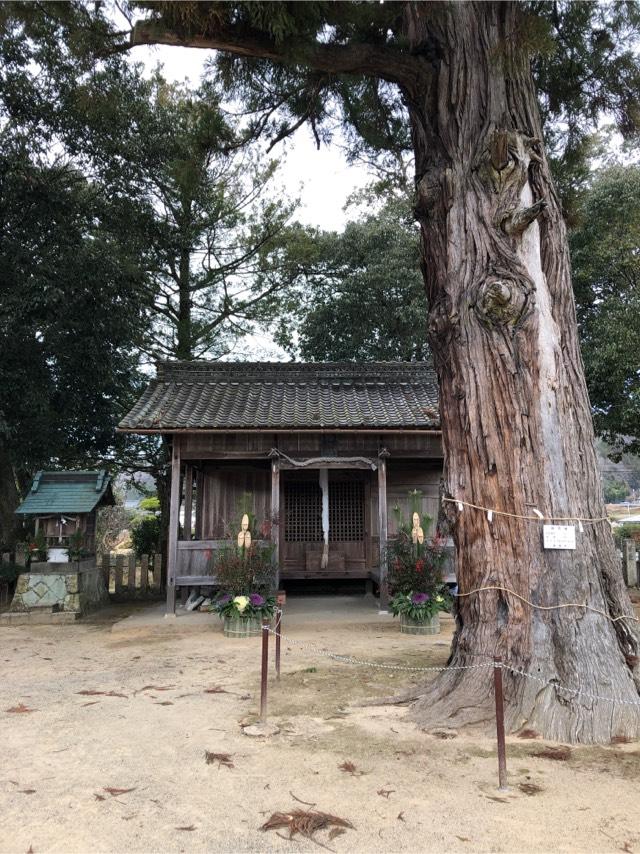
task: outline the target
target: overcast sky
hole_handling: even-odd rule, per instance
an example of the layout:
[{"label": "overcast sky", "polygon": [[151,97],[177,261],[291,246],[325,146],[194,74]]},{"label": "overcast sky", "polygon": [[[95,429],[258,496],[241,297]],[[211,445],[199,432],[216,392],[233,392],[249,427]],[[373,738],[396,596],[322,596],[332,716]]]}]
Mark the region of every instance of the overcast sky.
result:
[{"label": "overcast sky", "polygon": [[[306,124],[290,139],[274,148],[272,155],[284,161],[280,171],[280,179],[285,185],[290,196],[301,198],[301,205],[296,217],[304,223],[327,229],[342,230],[346,219],[343,208],[350,194],[367,183],[367,173],[363,168],[349,165],[340,149],[335,146],[322,146],[319,151]],[[205,62],[213,53],[202,49],[162,46],[139,46],[132,49],[129,55],[134,62],[141,62],[150,73],[160,62],[165,78],[171,82],[183,82],[187,77],[192,85],[197,86],[204,69]]]}]

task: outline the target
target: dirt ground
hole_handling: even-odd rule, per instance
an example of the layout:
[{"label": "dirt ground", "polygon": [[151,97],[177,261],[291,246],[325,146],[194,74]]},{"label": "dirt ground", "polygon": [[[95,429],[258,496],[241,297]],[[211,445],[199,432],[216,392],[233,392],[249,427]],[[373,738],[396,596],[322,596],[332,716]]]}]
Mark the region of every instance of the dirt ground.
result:
[{"label": "dirt ground", "polygon": [[[241,726],[255,719],[258,709],[260,639],[226,640],[213,614],[188,626],[188,620],[117,623],[127,610],[120,606],[87,623],[59,627],[1,628],[0,742],[3,751],[0,775],[0,852],[215,852],[314,851],[318,843],[259,828],[273,812],[307,808],[307,803],[351,821],[354,827],[331,839],[326,830],[315,836],[319,844],[335,852],[472,852],[613,851],[640,852],[640,749],[637,744],[572,750],[568,762],[535,756],[545,746],[537,740],[508,739],[509,791],[497,791],[496,741],[461,734],[445,739],[423,733],[407,720],[404,707],[348,707],[351,701],[388,694],[417,676],[342,665],[285,642],[281,683],[270,682],[269,715],[281,732],[268,740],[246,737]],[[311,616],[302,624],[291,623],[290,637],[385,663],[439,664],[446,660],[451,625],[433,638],[403,636],[391,622],[314,621]],[[229,756],[227,760],[206,762],[206,751]]]}]

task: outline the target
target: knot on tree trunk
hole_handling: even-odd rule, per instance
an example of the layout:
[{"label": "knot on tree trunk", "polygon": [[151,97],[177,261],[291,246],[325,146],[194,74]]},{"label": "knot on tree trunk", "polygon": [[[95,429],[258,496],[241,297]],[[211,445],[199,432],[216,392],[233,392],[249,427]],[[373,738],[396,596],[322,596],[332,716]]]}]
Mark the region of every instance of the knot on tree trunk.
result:
[{"label": "knot on tree trunk", "polygon": [[531,162],[540,162],[540,157],[534,149],[541,143],[539,139],[527,135],[518,131],[495,128],[488,134],[486,143],[479,157],[478,172],[483,181],[489,185],[494,193],[503,193],[512,190],[518,195],[528,178],[528,169]]},{"label": "knot on tree trunk", "polygon": [[416,203],[414,209],[414,216],[418,220],[427,215],[431,215],[440,203],[445,212],[451,208],[456,188],[453,170],[447,167],[443,168],[439,166],[431,169],[424,173],[416,183]]},{"label": "knot on tree trunk", "polygon": [[521,235],[526,229],[542,212],[547,206],[547,202],[541,199],[529,207],[518,208],[508,213],[502,218],[501,225],[502,230],[508,235],[516,237]]},{"label": "knot on tree trunk", "polygon": [[475,299],[472,306],[481,323],[486,326],[493,327],[507,327],[513,330],[521,323],[529,312],[531,307],[531,295],[533,288],[532,284],[523,278],[516,278],[512,273],[500,271],[493,271],[477,285]]},{"label": "knot on tree trunk", "polygon": [[435,355],[445,352],[448,348],[451,340],[459,326],[459,314],[453,310],[447,300],[441,299],[431,305],[428,316],[428,329],[429,341],[431,348]]}]

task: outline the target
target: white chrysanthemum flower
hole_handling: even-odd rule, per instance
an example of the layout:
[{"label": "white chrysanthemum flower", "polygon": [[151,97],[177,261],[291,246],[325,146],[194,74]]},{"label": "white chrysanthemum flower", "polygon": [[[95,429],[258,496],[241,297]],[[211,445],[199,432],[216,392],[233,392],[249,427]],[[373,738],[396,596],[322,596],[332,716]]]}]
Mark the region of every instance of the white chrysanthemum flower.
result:
[{"label": "white chrysanthemum flower", "polygon": [[232,600],[236,606],[237,610],[242,614],[246,608],[249,603],[249,598],[245,596],[237,596]]}]

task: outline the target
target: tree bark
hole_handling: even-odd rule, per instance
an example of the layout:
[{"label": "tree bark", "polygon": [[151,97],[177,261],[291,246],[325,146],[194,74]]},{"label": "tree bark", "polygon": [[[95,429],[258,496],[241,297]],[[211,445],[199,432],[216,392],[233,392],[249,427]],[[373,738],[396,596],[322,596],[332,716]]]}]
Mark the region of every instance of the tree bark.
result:
[{"label": "tree bark", "polygon": [[0,544],[6,548],[11,547],[15,544],[18,522],[15,512],[20,500],[17,488],[15,472],[7,449],[4,441],[0,440]]},{"label": "tree bark", "polygon": [[[412,4],[405,6],[406,33],[413,53],[432,56],[431,67],[416,87],[403,90],[410,113],[416,161],[417,218],[422,229],[424,272],[429,304],[429,335],[440,384],[447,497],[524,516],[534,516],[533,507],[548,517],[605,518],[590,410],[578,340],[565,227],[543,147],[538,107],[516,3]],[[483,511],[446,505],[456,547],[459,590],[457,624],[450,664],[462,668],[501,655],[504,661],[543,680],[597,695],[639,701],[638,638],[633,620],[611,620],[633,614],[608,522],[585,523],[575,551],[543,550],[541,522],[495,515],[491,523]],[[609,741],[614,735],[640,736],[638,707],[565,694],[505,670],[506,719],[510,731],[526,725],[553,739],[572,742]],[[428,686],[412,712],[423,726],[481,724],[493,719],[492,681],[488,670],[451,670]],[[575,603],[604,611],[611,619],[580,607],[538,610],[507,591],[542,606]],[[506,589],[471,593],[488,585]]]},{"label": "tree bark", "polygon": [[189,247],[181,248],[179,259],[178,306],[178,317],[176,327],[176,358],[182,360],[193,360],[192,318],[191,283],[190,264],[191,260]]}]

